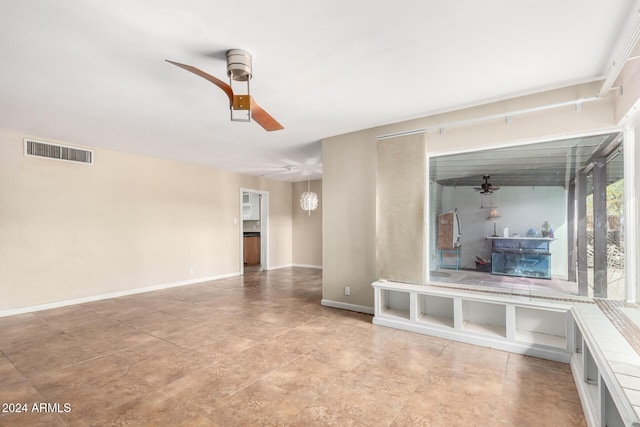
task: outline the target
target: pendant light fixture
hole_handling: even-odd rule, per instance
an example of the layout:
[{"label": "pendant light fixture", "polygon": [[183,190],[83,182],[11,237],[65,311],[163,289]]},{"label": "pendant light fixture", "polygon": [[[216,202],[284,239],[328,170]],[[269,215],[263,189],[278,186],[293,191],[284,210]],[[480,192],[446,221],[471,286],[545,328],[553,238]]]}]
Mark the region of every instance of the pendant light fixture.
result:
[{"label": "pendant light fixture", "polygon": [[497,219],[500,218],[500,215],[497,209],[498,208],[491,208],[487,220],[493,220],[493,237],[497,237],[497,228],[496,230]]},{"label": "pendant light fixture", "polygon": [[306,192],[303,192],[300,198],[300,204],[302,209],[308,212],[309,217],[311,212],[311,211],[316,209],[318,206],[318,197],[316,193],[310,191],[310,180],[308,176],[308,187]]}]

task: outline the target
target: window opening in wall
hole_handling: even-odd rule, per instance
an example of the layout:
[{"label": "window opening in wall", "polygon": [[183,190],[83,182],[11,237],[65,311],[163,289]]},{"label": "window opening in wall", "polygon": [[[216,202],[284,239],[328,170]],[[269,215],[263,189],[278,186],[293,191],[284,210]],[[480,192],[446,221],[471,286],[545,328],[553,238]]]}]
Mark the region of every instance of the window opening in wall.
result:
[{"label": "window opening in wall", "polygon": [[[621,131],[609,134],[588,136],[433,157],[429,159],[429,177],[430,281],[529,295],[578,295],[625,300],[624,253],[625,242],[624,223],[624,157]],[[452,231],[439,221],[445,213],[455,213],[462,231],[457,248],[442,248],[443,234]],[[440,261],[456,256],[456,263]]]},{"label": "window opening in wall", "polygon": [[589,175],[587,181],[588,193],[586,202],[587,210],[587,241],[588,295],[620,300],[625,299],[625,280],[624,271],[625,255],[624,210],[624,173],[623,169],[624,155],[621,144],[614,152],[605,158],[602,164],[606,169],[604,192],[601,196],[604,201],[603,210],[607,213],[603,218],[602,248],[604,248],[603,267],[600,277],[603,285],[598,288],[595,259],[594,254],[595,250],[598,224],[595,220],[597,205],[594,201],[594,179],[593,174]]}]

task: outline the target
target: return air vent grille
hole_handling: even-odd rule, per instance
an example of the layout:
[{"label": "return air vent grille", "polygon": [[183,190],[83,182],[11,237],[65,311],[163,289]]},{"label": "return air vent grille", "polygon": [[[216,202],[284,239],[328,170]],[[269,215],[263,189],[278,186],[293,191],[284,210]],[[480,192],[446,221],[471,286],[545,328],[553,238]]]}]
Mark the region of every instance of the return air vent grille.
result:
[{"label": "return air vent grille", "polygon": [[94,156],[93,150],[80,149],[73,147],[25,139],[24,144],[25,155],[60,160],[89,164],[93,164]]}]

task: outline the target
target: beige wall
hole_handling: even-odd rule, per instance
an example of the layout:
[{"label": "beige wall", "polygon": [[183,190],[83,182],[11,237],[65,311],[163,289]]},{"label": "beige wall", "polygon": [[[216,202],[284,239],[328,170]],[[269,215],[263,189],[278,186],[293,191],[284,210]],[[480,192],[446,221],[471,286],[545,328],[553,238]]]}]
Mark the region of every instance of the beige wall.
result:
[{"label": "beige wall", "polygon": [[[370,285],[376,278],[376,250],[375,246],[376,212],[376,155],[375,132],[370,130],[326,139],[323,142],[323,266],[323,299],[357,305],[372,306],[373,290]],[[351,296],[344,296],[344,286],[351,286]]]},{"label": "beige wall", "polygon": [[377,269],[376,276],[382,279],[417,284],[426,284],[427,275],[425,259],[427,252],[425,233],[426,220],[425,211],[425,188],[427,180],[425,154],[426,150],[424,134],[415,134],[377,141],[377,227],[376,231]]},{"label": "beige wall", "polygon": [[[395,124],[328,138],[323,141],[323,185],[325,204],[324,218],[323,279],[323,298],[341,303],[373,307],[372,281],[376,280],[375,249],[376,219],[376,136],[418,129],[426,127],[499,114],[591,97],[598,92],[601,83],[597,82],[522,97]],[[436,130],[428,132],[426,137],[427,155],[477,149],[492,146],[564,137],[581,133],[611,129],[616,125],[612,97],[602,100],[585,103],[580,113],[572,106],[515,116],[509,125],[504,118],[480,122],[470,125],[447,128],[442,134]],[[345,296],[343,292],[344,286],[351,286],[351,296]]]},{"label": "beige wall", "polygon": [[240,187],[269,191],[270,266],[290,265],[292,261],[291,183],[283,182],[105,150],[95,150],[95,165],[91,166],[23,156],[23,134],[0,131],[0,214],[0,310],[15,310],[25,307],[173,283],[239,273],[240,264]]},{"label": "beige wall", "polygon": [[392,125],[376,128],[376,135],[398,132],[496,115],[502,115],[498,118],[469,125],[448,127],[442,134],[436,129],[427,132],[427,149],[429,155],[479,149],[488,145],[495,145],[534,141],[543,138],[560,138],[572,133],[596,130],[611,129],[617,122],[614,117],[613,96],[603,100],[583,103],[582,111],[576,112],[575,106],[571,106],[513,116],[511,123],[507,123],[504,115],[507,113],[587,98],[595,96],[601,86],[600,81],[531,95],[436,115]]},{"label": "beige wall", "polygon": [[312,267],[322,267],[322,227],[323,211],[322,180],[313,180],[309,182],[311,191],[317,193],[319,202],[317,210],[312,211],[310,215],[300,207],[300,197],[303,192],[307,191],[307,182],[301,182],[293,183],[292,206],[293,234],[293,265]]}]

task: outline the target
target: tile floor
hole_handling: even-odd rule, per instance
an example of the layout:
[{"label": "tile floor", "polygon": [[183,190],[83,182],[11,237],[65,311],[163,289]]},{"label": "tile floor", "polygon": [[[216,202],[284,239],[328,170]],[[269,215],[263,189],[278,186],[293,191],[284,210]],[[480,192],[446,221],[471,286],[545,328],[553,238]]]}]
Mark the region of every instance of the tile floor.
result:
[{"label": "tile floor", "polygon": [[[98,426],[121,425],[187,426],[237,426],[283,425],[304,426],[580,426],[586,424],[568,365],[508,353],[373,325],[370,316],[321,306],[321,271],[293,268],[265,272],[252,272],[240,277],[27,314],[0,318],[0,404],[28,403],[29,413],[0,413],[0,426]],[[34,403],[50,403],[49,411],[31,412]]]}]

